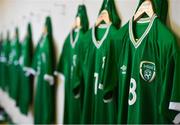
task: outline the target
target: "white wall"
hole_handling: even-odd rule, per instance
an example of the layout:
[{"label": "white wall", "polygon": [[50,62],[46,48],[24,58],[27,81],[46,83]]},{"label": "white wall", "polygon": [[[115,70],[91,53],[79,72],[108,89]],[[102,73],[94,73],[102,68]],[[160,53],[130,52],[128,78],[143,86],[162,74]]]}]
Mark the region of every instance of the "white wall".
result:
[{"label": "white wall", "polygon": [[[42,32],[42,27],[44,24],[44,20],[47,15],[49,15],[52,17],[53,25],[54,36],[57,53],[58,58],[60,54],[64,40],[71,28],[77,9],[78,4],[84,3],[87,7],[90,24],[92,26],[98,14],[102,1],[103,0],[0,0],[0,33],[2,30],[5,34],[7,30],[11,30],[11,38],[13,35],[15,25],[20,28],[20,39],[22,40],[25,34],[26,30],[26,25],[28,21],[32,21],[33,31],[33,35],[35,46]],[[169,24],[175,32],[180,39],[180,0],[169,0],[169,18],[170,20]],[[116,0],[118,10],[120,14],[122,20],[122,24],[124,24],[131,18],[139,0]],[[63,84],[59,81],[58,87],[57,100],[58,98],[57,111],[58,109],[57,121],[62,124],[63,104]]]}]

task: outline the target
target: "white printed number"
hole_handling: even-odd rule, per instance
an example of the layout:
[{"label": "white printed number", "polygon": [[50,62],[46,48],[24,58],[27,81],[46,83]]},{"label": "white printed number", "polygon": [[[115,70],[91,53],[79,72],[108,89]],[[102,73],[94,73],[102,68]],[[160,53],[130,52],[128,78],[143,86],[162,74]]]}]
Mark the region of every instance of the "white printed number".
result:
[{"label": "white printed number", "polygon": [[94,93],[96,96],[97,92],[98,84],[98,80],[99,74],[98,73],[94,73],[95,80]]},{"label": "white printed number", "polygon": [[131,78],[130,85],[129,94],[129,98],[131,93],[132,94],[132,98],[130,100],[130,97],[128,101],[129,105],[133,105],[136,101],[137,96],[135,91],[136,89],[136,83],[135,79]]}]

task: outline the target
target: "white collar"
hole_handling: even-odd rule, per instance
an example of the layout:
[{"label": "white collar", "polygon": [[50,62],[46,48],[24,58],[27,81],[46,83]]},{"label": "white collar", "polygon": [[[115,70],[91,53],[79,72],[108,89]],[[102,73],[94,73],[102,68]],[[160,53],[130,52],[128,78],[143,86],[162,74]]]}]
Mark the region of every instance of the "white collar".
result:
[{"label": "white collar", "polygon": [[92,26],[92,38],[94,45],[95,43],[96,48],[100,48],[100,47],[106,38],[109,32],[110,27],[112,23],[110,23],[106,29],[105,33],[101,40],[97,40],[95,34],[95,27],[96,29],[95,25],[93,28]]},{"label": "white collar", "polygon": [[149,24],[147,28],[143,34],[140,38],[140,40],[139,38],[136,42],[134,35],[133,30],[133,17],[129,22],[129,33],[130,39],[133,44],[135,48],[138,48],[139,46],[142,42],[149,32],[152,26],[154,21],[157,16],[155,13],[150,19],[149,21],[147,20],[142,21],[144,20],[140,20],[139,24],[140,23],[145,23],[149,22]]},{"label": "white collar", "polygon": [[77,32],[76,30],[77,33],[75,39],[73,41],[73,29],[70,33],[70,41],[72,48],[74,48],[76,43],[78,40],[80,32],[80,30],[79,28]]}]

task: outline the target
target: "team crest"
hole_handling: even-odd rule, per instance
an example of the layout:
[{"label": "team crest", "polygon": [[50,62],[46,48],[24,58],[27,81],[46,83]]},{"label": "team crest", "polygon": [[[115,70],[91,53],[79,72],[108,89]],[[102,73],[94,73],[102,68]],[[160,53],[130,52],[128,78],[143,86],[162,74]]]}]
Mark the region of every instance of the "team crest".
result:
[{"label": "team crest", "polygon": [[156,70],[155,72],[156,68],[155,63],[147,61],[142,61],[140,64],[140,74],[143,80],[145,80],[145,81],[150,83],[151,82],[154,80],[156,74]]}]

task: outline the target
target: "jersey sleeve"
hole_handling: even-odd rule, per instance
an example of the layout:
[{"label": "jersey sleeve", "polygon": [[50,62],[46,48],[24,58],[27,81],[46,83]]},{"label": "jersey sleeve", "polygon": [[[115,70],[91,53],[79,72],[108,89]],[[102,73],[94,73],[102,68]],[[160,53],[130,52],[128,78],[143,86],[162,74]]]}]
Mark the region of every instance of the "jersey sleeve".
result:
[{"label": "jersey sleeve", "polygon": [[67,50],[68,52],[67,44],[67,40],[65,40],[65,42],[63,46],[62,52],[60,56],[58,64],[56,68],[55,74],[56,76],[59,72],[60,73],[64,74],[66,69],[67,59]]},{"label": "jersey sleeve", "polygon": [[77,46],[78,46],[77,49],[78,47],[77,51],[76,66],[74,67],[72,81],[73,85],[72,90],[73,93],[75,98],[79,98],[81,94],[82,87],[83,81],[84,83],[83,76],[83,67],[84,53],[85,55],[84,47],[86,46],[84,46],[82,41],[80,41]]},{"label": "jersey sleeve", "polygon": [[51,42],[53,41],[49,41],[48,37],[46,38],[47,42],[46,40],[45,45],[44,51],[46,51],[41,54],[43,54],[42,57],[43,55],[42,59],[45,64],[45,65],[44,69],[45,67],[45,73],[44,78],[48,83],[49,81],[50,85],[53,85],[54,83],[54,78],[53,74],[54,70],[53,63],[54,59],[53,58],[53,46],[51,46]]},{"label": "jersey sleeve", "polygon": [[26,67],[23,68],[23,70],[28,72],[28,73],[32,75],[36,75],[37,69],[38,57],[40,53],[40,42],[39,42],[35,50],[34,54],[32,58],[32,63],[30,68]]},{"label": "jersey sleeve", "polygon": [[174,52],[175,53],[171,55],[168,60],[169,60],[165,68],[164,74],[165,72],[165,74],[162,79],[163,80],[163,84],[161,90],[162,88],[163,93],[162,97],[163,99],[160,106],[161,115],[163,115],[163,117],[172,123],[179,124],[180,122],[180,90],[179,92],[180,84],[180,75],[179,77],[180,71],[180,53],[179,48]]},{"label": "jersey sleeve", "polygon": [[43,39],[43,34],[38,41],[38,43],[35,49],[35,51],[32,57],[32,62],[30,66],[30,68],[26,67],[22,70],[26,70],[28,74],[35,75],[36,75],[37,70],[38,58],[39,54],[40,56],[40,45]]},{"label": "jersey sleeve", "polygon": [[173,121],[173,123],[178,124],[180,123],[180,90],[179,92],[180,86],[180,75],[179,77],[180,71],[180,53],[178,53],[174,55],[174,71],[173,75],[174,73],[172,80],[173,80],[172,83],[172,88],[171,92],[170,97],[169,109],[172,115]]},{"label": "jersey sleeve", "polygon": [[110,44],[109,50],[108,52],[107,61],[105,65],[104,79],[103,84],[104,88],[103,86],[103,99],[105,103],[111,102],[115,94],[116,88],[117,88],[118,78],[117,73],[118,75],[117,71],[118,73],[117,68],[117,66],[115,54],[115,49],[113,45],[114,44]]}]

